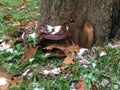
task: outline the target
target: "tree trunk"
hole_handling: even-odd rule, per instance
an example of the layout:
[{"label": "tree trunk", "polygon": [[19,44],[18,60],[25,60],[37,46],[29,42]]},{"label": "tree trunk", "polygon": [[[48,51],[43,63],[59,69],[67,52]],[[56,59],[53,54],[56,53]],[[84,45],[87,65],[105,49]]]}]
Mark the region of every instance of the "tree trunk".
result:
[{"label": "tree trunk", "polygon": [[[120,4],[120,1],[118,0],[41,0],[41,4],[40,17],[38,23],[38,27],[40,27],[43,25],[49,25],[54,26],[64,24],[62,23],[66,22],[69,24],[72,31],[72,38],[75,42],[76,43],[83,47],[85,46],[85,42],[83,45],[82,42],[83,40],[81,39],[84,39],[82,33],[85,21],[88,20],[90,20],[92,24],[94,31],[94,43],[96,44],[100,44],[104,43],[107,37],[115,36],[115,30],[117,31],[119,31],[114,28],[116,26],[112,26],[113,23],[117,18],[116,19],[112,19],[111,17],[115,18],[117,14],[118,17],[120,16],[120,13],[117,11],[120,11],[120,9],[115,10],[118,12],[115,14],[112,14],[116,12],[112,10],[114,9],[112,8],[119,8]],[[114,2],[117,2],[118,5],[117,7],[114,7]],[[112,27],[114,30],[114,31],[111,29]],[[118,3],[119,1],[119,5]],[[119,26],[118,24],[117,26]],[[114,36],[113,34],[114,32]]]}]

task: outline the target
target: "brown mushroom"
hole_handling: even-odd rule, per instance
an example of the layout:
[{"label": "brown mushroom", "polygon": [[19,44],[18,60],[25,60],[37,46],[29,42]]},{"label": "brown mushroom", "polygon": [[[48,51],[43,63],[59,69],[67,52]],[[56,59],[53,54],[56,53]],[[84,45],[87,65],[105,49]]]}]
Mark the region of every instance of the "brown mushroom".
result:
[{"label": "brown mushroom", "polygon": [[51,27],[53,26],[46,25],[46,27],[44,26],[40,28],[42,29],[37,30],[37,34],[38,32],[40,36],[45,39],[52,40],[61,40],[67,38],[69,35],[70,37],[70,32],[69,27],[65,24],[64,24],[60,26]]}]

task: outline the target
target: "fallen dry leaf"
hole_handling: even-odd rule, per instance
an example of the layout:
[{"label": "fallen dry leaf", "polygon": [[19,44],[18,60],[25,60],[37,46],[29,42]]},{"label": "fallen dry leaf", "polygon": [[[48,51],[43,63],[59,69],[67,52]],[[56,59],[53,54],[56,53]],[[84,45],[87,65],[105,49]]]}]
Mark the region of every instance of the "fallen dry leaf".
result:
[{"label": "fallen dry leaf", "polygon": [[9,90],[8,85],[7,83],[6,85],[4,85],[0,86],[0,90]]},{"label": "fallen dry leaf", "polygon": [[0,88],[0,90],[9,90],[9,86],[12,87],[18,87],[17,83],[18,83],[23,81],[23,78],[21,77],[16,77],[12,79],[14,80],[11,80],[14,75],[15,74],[11,72],[9,75],[6,70],[7,69],[5,69],[1,67],[0,68],[0,76],[4,78],[5,78],[7,83],[5,85],[1,85]]},{"label": "fallen dry leaf", "polygon": [[75,57],[70,55],[67,55],[67,56],[64,60],[63,62],[66,64],[73,64],[74,62],[73,61]]},{"label": "fallen dry leaf", "polygon": [[27,27],[27,29],[35,26],[35,21],[33,20],[29,22],[28,22],[25,27],[26,29]]},{"label": "fallen dry leaf", "polygon": [[92,85],[92,90],[99,90],[97,84],[93,82]]},{"label": "fallen dry leaf", "polygon": [[28,22],[20,22],[20,26],[23,28],[28,29],[34,27],[35,27],[36,21],[32,20]]},{"label": "fallen dry leaf", "polygon": [[100,46],[99,49],[100,47],[100,52],[105,51],[105,48]]},{"label": "fallen dry leaf", "polygon": [[73,64],[73,61],[75,57],[74,54],[78,52],[80,48],[79,46],[73,43],[72,44],[72,45],[67,46],[59,44],[53,44],[48,46],[42,49],[46,50],[51,51],[54,49],[57,49],[58,54],[57,52],[58,56],[62,53],[58,53],[61,51],[63,52],[62,55],[64,54],[66,57],[64,60],[64,63],[67,64]]},{"label": "fallen dry leaf", "polygon": [[51,50],[56,49],[64,50],[65,48],[65,47],[59,44],[52,44],[42,49],[46,50],[51,51]]},{"label": "fallen dry leaf", "polygon": [[29,48],[25,47],[24,52],[21,58],[21,60],[30,59],[34,54],[35,56],[36,51],[37,51],[39,46],[38,46],[34,48],[33,49],[32,45],[29,45]]},{"label": "fallen dry leaf", "polygon": [[120,48],[120,46],[115,46],[117,47],[113,47],[116,48]]},{"label": "fallen dry leaf", "polygon": [[66,55],[71,54],[78,53],[78,52],[80,48],[78,45],[73,44],[70,46],[66,47],[64,51]]},{"label": "fallen dry leaf", "polygon": [[16,41],[16,39],[14,40],[9,40],[5,42],[10,45],[11,48],[13,46],[15,41]]},{"label": "fallen dry leaf", "polygon": [[20,22],[20,27],[24,27],[23,28],[28,24],[24,22]]},{"label": "fallen dry leaf", "polygon": [[74,87],[78,90],[86,90],[85,87],[85,83],[83,79],[81,78],[79,78],[77,83],[75,83]]},{"label": "fallen dry leaf", "polygon": [[16,84],[23,82],[23,78],[21,77],[15,77],[14,80],[7,79],[8,84],[9,82],[10,87],[14,87],[18,88],[19,86]]},{"label": "fallen dry leaf", "polygon": [[67,66],[62,66],[59,68],[63,71],[67,68],[69,67]]},{"label": "fallen dry leaf", "polygon": [[25,9],[26,6],[25,5],[21,5],[17,7],[19,8],[17,9],[21,10]]},{"label": "fallen dry leaf", "polygon": [[0,76],[1,76],[5,78],[11,79],[14,74],[13,73],[9,73],[9,75],[6,70],[7,69],[5,69],[1,67],[0,68]]},{"label": "fallen dry leaf", "polygon": [[7,14],[2,17],[5,19],[11,19],[13,17],[12,14]]},{"label": "fallen dry leaf", "polygon": [[13,30],[11,29],[7,31],[7,36],[13,36]]},{"label": "fallen dry leaf", "polygon": [[3,2],[0,2],[0,5],[3,5]]},{"label": "fallen dry leaf", "polygon": [[79,51],[80,47],[77,45],[73,44],[69,46],[66,47],[66,46],[58,44],[53,44],[48,46],[42,49],[46,50],[51,51],[54,49],[57,49],[62,51],[66,54],[65,55],[71,54],[70,53],[74,54],[72,53],[77,53]]},{"label": "fallen dry leaf", "polygon": [[49,76],[55,77],[56,75],[53,73],[49,73]]}]

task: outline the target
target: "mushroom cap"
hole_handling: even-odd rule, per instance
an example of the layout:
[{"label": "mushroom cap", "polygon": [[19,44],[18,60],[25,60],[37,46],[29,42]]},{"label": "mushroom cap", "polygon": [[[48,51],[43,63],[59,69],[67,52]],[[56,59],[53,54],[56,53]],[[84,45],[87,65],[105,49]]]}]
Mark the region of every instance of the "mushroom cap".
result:
[{"label": "mushroom cap", "polygon": [[69,27],[65,25],[57,26],[53,27],[49,25],[46,25],[46,28],[42,29],[38,29],[41,30],[38,32],[41,32],[40,35],[42,38],[50,40],[61,40],[67,38],[69,35],[70,37],[70,34]]}]

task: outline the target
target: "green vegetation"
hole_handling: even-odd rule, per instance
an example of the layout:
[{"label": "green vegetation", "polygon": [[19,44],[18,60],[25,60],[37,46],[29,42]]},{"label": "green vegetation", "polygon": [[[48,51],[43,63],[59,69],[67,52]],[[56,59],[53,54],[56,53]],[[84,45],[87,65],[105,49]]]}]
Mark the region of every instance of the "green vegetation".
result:
[{"label": "green vegetation", "polygon": [[[16,27],[17,29],[20,25],[20,23],[24,23],[29,21],[32,20],[36,20],[38,19],[38,15],[40,7],[40,0],[30,0],[30,3],[22,3],[21,0],[1,0],[0,3],[1,1],[0,8],[0,18],[1,16],[0,21],[0,34],[1,34],[6,31],[11,30],[16,30]],[[11,14],[12,16],[12,18],[5,19],[3,18],[5,15],[9,14],[7,15]]]},{"label": "green vegetation", "polygon": [[[90,90],[92,86],[92,82],[96,83],[96,85],[98,85],[99,90],[103,90],[106,88],[106,90],[116,90],[120,89],[120,49],[118,49],[107,47],[105,49],[106,54],[102,56],[99,55],[99,50],[98,46],[98,52],[95,52],[93,56],[94,56],[94,58],[90,58],[88,61],[92,63],[95,63],[96,65],[95,67],[91,64],[86,67],[83,65],[78,63],[67,65],[63,64],[63,59],[58,59],[54,58],[54,59],[45,58],[45,53],[42,52],[41,47],[34,56],[35,60],[30,62],[31,61],[27,60],[21,61],[21,57],[23,53],[24,49],[24,47],[23,43],[19,43],[21,44],[14,45],[12,48],[13,52],[11,52],[7,50],[0,51],[0,66],[5,68],[6,69],[8,73],[13,72],[17,75],[22,75],[26,70],[31,69],[33,74],[32,79],[31,79],[27,76],[23,76],[24,79],[22,83],[18,83],[19,85],[19,89],[14,87],[10,87],[10,90],[35,90],[35,88],[39,88],[39,90],[70,90],[70,85],[69,85],[72,81],[77,80],[82,77],[85,82],[86,88],[86,90]],[[1,0],[0,2],[4,4],[0,4],[0,33],[1,35],[5,32],[12,29],[13,31],[20,27],[20,25],[16,22],[20,23],[25,22],[32,20],[37,20],[39,15],[37,15],[39,12],[40,4],[40,0],[30,0],[30,3],[23,3],[19,0]],[[67,69],[66,69],[62,71],[58,74],[54,76],[55,75],[48,75],[38,74],[37,75],[36,70],[42,71],[41,72],[46,69],[51,69],[55,68],[61,66],[67,66]],[[11,14],[13,18],[7,19],[2,18],[7,14]],[[102,85],[103,81],[105,83],[106,87],[104,88]],[[78,57],[75,61],[77,62],[79,61]],[[47,68],[47,66],[52,66],[49,68]],[[20,8],[21,6],[25,9]],[[76,70],[71,70],[72,68]],[[12,25],[15,24],[17,25]]]}]

